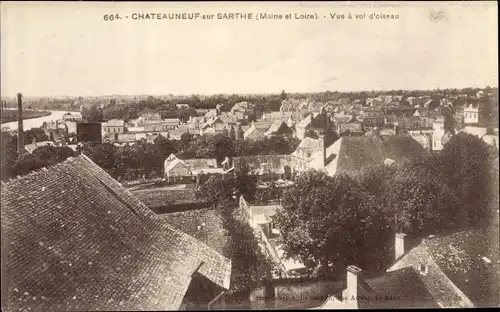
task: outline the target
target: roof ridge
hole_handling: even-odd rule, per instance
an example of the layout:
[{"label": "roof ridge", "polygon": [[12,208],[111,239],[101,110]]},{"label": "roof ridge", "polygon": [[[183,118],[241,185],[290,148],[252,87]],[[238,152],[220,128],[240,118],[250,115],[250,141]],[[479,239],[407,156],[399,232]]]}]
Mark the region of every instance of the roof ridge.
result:
[{"label": "roof ridge", "polygon": [[40,168],[23,175],[16,175],[18,176],[12,178],[7,181],[6,182],[2,181],[2,186],[9,186],[11,182],[12,183],[26,179],[29,177],[35,177],[40,175],[57,169],[64,166],[78,158],[78,156],[76,157],[69,157],[64,161],[53,165],[48,167],[48,168],[44,166]]}]

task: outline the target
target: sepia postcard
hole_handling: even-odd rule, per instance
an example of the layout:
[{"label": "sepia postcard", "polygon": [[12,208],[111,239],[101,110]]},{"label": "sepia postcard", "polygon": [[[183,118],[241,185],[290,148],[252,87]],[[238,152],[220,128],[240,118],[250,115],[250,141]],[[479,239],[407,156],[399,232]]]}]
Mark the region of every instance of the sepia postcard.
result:
[{"label": "sepia postcard", "polygon": [[493,1],[357,2],[40,2],[1,1],[1,54],[1,311],[120,311],[451,308],[500,307],[498,76],[498,3]]}]

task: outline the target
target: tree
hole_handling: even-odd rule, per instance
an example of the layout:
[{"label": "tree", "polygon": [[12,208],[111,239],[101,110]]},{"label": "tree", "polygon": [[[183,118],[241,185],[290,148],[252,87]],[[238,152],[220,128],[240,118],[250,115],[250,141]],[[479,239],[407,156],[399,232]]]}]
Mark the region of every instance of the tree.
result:
[{"label": "tree", "polygon": [[451,188],[456,192],[461,204],[461,216],[463,223],[471,225],[479,225],[488,219],[490,213],[489,204],[492,199],[492,194],[490,189],[491,173],[491,167],[490,163],[491,155],[487,143],[475,136],[461,132],[452,137],[444,147],[441,154],[440,161],[445,178]]},{"label": "tree", "polygon": [[322,172],[310,171],[299,176],[293,186],[285,190],[282,203],[282,208],[277,213],[276,222],[281,231],[286,255],[299,259],[311,270],[319,267],[319,274],[331,277],[333,273],[343,272],[346,265],[357,264],[364,268],[380,268],[384,259],[380,256],[389,233],[385,219],[378,207],[373,207],[371,198],[360,187],[356,180],[344,175],[329,177]]},{"label": "tree", "polygon": [[14,166],[17,156],[17,136],[11,133],[12,132],[2,131],[1,134],[1,139],[0,141],[2,145],[0,149],[0,159],[2,180],[6,180],[14,175],[13,170]]},{"label": "tree", "polygon": [[203,198],[208,200],[208,202],[212,204],[217,203],[224,202],[228,200],[235,199],[232,197],[237,195],[237,182],[234,175],[230,174],[217,174],[209,177],[207,181],[199,186],[196,192],[197,198]]},{"label": "tree", "polygon": [[390,191],[386,192],[388,199],[386,202],[386,214],[397,231],[404,232],[414,237],[419,237],[430,234],[434,234],[446,228],[452,228],[456,226],[458,217],[458,212],[457,208],[459,203],[452,189],[449,188],[440,177],[439,172],[434,171],[431,167],[415,165],[407,167],[397,171],[392,178],[390,183],[391,187]]},{"label": "tree", "polygon": [[24,140],[25,144],[29,144],[33,143],[33,141],[37,142],[41,142],[49,140],[49,138],[44,131],[40,128],[32,128],[24,132]]},{"label": "tree", "polygon": [[83,154],[87,152],[90,158],[98,165],[102,168],[109,172],[113,172],[115,168],[116,152],[117,148],[113,145],[108,143],[103,143],[92,149],[88,146],[84,146]]},{"label": "tree", "polygon": [[280,96],[281,100],[285,100],[289,97],[288,96],[285,92],[285,89],[284,91],[283,89]]}]

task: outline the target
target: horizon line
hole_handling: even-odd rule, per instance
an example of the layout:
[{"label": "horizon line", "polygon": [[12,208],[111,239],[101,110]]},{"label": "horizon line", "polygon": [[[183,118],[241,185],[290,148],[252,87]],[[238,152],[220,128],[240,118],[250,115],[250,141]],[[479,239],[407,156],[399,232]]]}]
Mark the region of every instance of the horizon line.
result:
[{"label": "horizon line", "polygon": [[[225,92],[203,93],[160,93],[156,92],[152,93],[114,93],[95,95],[67,94],[39,95],[27,95],[21,91],[13,95],[2,95],[1,98],[16,98],[18,93],[20,93],[27,97],[43,98],[46,97],[50,98],[53,97],[94,97],[98,98],[101,97],[124,96],[168,96],[179,97],[202,96],[233,95],[247,96],[252,95],[279,95],[283,91],[273,92]],[[370,90],[364,89],[336,90],[332,90],[326,89],[322,91],[287,91],[286,89],[282,89],[287,94],[303,94],[324,93],[328,92],[335,93],[361,93],[365,92],[369,93],[371,92],[375,93],[399,91],[407,92],[424,91],[438,91],[454,89],[460,90],[465,89],[484,89],[488,88],[495,89],[499,88],[495,85],[489,85],[489,84],[483,87],[475,86],[451,87],[441,87],[437,86],[433,88],[400,89],[400,88]]]}]

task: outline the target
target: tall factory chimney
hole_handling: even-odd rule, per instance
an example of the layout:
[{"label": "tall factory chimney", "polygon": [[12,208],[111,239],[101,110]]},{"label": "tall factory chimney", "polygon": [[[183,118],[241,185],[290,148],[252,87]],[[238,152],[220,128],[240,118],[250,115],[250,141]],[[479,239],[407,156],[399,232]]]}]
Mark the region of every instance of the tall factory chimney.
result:
[{"label": "tall factory chimney", "polygon": [[18,92],[17,96],[18,100],[18,154],[20,154],[24,152],[24,139],[23,122],[23,118],[22,114],[23,110],[22,103],[22,94]]}]

